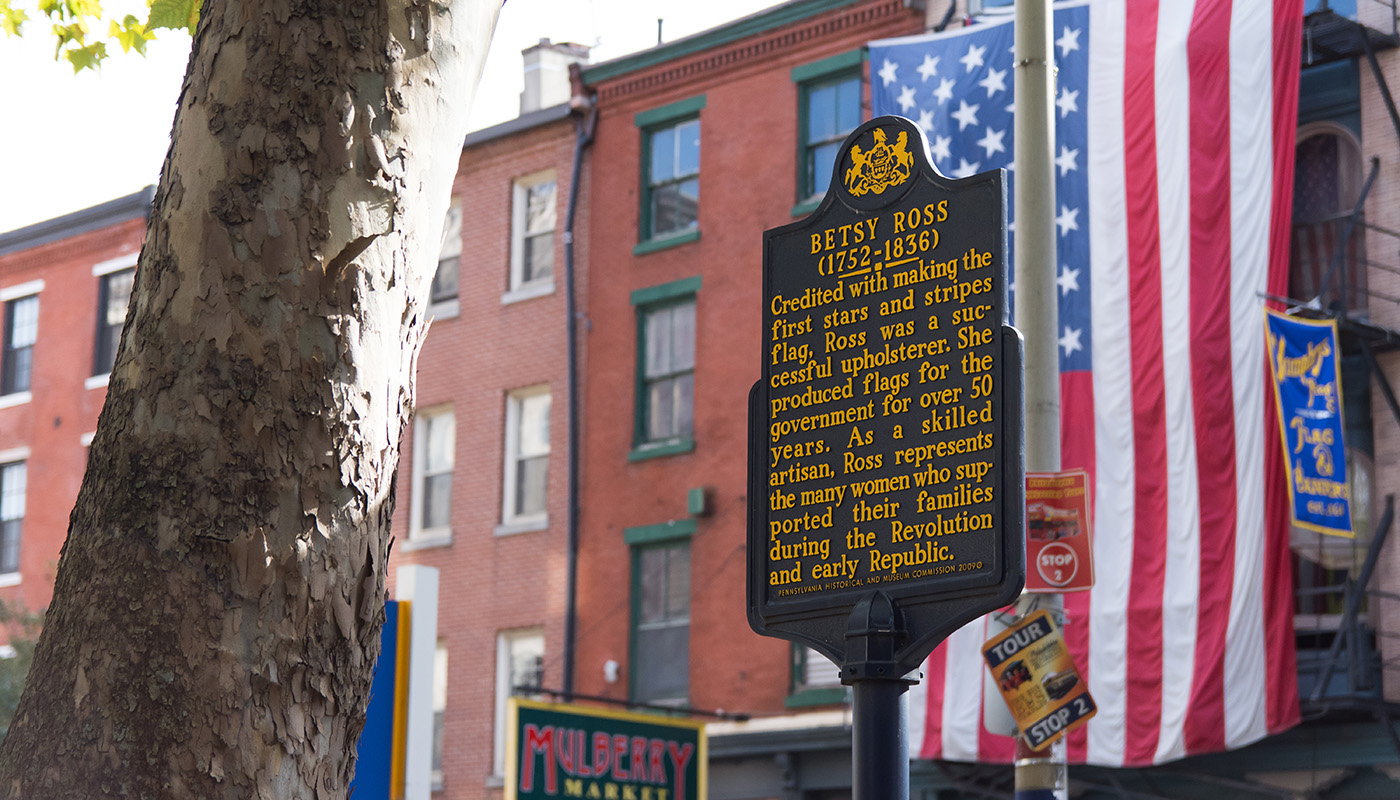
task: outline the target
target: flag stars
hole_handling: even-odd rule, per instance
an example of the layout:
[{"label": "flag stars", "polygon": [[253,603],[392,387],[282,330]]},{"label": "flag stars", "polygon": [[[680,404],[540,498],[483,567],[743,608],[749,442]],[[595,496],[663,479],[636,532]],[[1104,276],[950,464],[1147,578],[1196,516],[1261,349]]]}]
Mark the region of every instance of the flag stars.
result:
[{"label": "flag stars", "polygon": [[881,68],[878,73],[883,82],[883,85],[887,86],[892,83],[897,79],[897,71],[898,65],[889,59],[885,59]]},{"label": "flag stars", "polygon": [[934,140],[930,146],[930,153],[933,158],[940,161],[947,161],[951,156],[951,137],[934,135]]},{"label": "flag stars", "polygon": [[970,125],[974,125],[978,123],[977,115],[980,105],[976,104],[969,105],[965,100],[960,99],[960,108],[950,116],[959,121],[959,131],[963,130]]},{"label": "flag stars", "polygon": [[1072,30],[1068,27],[1064,27],[1062,36],[1056,41],[1056,45],[1061,48],[1061,57],[1066,57],[1069,52],[1079,50],[1079,36],[1082,29],[1076,29]]},{"label": "flag stars", "polygon": [[964,158],[959,158],[959,166],[952,172],[952,177],[957,178],[964,178],[969,177],[977,173],[981,162],[974,162],[970,163]]},{"label": "flag stars", "polygon": [[1065,327],[1063,334],[1058,341],[1059,346],[1063,349],[1063,356],[1067,357],[1075,352],[1084,349],[1081,341],[1082,329],[1076,328]]},{"label": "flag stars", "polygon": [[1062,205],[1060,214],[1056,217],[1055,222],[1059,230],[1060,235],[1064,236],[1070,231],[1078,231],[1077,217],[1079,212],[1079,208],[1071,209],[1066,206]]},{"label": "flag stars", "polygon": [[955,82],[949,78],[941,78],[939,86],[935,89],[933,93],[941,105],[951,99]]},{"label": "flag stars", "polygon": [[917,72],[921,75],[922,81],[926,82],[928,79],[937,75],[938,65],[940,57],[925,53],[922,64],[917,68]]},{"label": "flag stars", "polygon": [[896,102],[900,105],[901,109],[907,114],[909,110],[915,106],[916,102],[914,98],[915,91],[913,87],[909,86],[902,86],[901,90]]},{"label": "flag stars", "polygon": [[972,45],[968,50],[963,57],[958,60],[964,65],[965,71],[971,72],[973,69],[984,66],[984,57],[987,47]]},{"label": "flag stars", "polygon": [[1060,109],[1062,119],[1066,117],[1069,113],[1078,111],[1077,99],[1079,92],[1078,90],[1070,90],[1067,87],[1063,88],[1059,97],[1055,103]]},{"label": "flag stars", "polygon": [[986,89],[988,98],[993,97],[997,92],[1006,90],[1005,78],[1007,74],[1008,70],[998,70],[994,68],[989,68],[987,75],[977,84]]},{"label": "flag stars", "polygon": [[985,150],[985,157],[990,158],[995,152],[1006,152],[1003,142],[1005,130],[993,130],[989,125],[985,130],[984,137],[975,143]]},{"label": "flag stars", "polygon": [[927,109],[921,109],[919,113],[918,124],[920,128],[930,134],[934,133],[934,124],[932,111]]},{"label": "flag stars", "polygon": [[1063,177],[1070,171],[1077,170],[1077,157],[1079,153],[1079,149],[1070,149],[1062,144],[1060,154],[1055,160],[1055,164],[1060,168],[1060,176]]},{"label": "flag stars", "polygon": [[1064,265],[1061,270],[1056,282],[1060,288],[1063,296],[1065,296],[1070,292],[1079,290],[1078,276],[1081,270],[1077,269],[1071,269]]}]

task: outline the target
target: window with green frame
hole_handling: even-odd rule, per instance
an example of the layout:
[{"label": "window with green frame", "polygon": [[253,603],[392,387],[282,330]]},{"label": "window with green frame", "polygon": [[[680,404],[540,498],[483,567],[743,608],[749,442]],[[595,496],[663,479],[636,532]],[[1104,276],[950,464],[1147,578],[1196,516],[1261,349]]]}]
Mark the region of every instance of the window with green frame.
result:
[{"label": "window with green frame", "polygon": [[646,239],[680,233],[698,227],[700,148],[700,123],[698,118],[691,118],[665,127],[648,130],[647,135],[649,155],[646,182],[646,191],[649,228],[645,233]]},{"label": "window with green frame", "polygon": [[803,118],[803,174],[802,199],[808,199],[824,195],[833,173],[836,156],[843,141],[860,123],[861,111],[861,82],[859,73],[855,72],[834,78],[803,85],[802,89],[805,112]]},{"label": "window with green frame", "polygon": [[786,702],[787,707],[831,704],[844,702],[847,697],[846,688],[841,684],[839,667],[820,653],[808,647],[793,642],[792,649],[792,672],[790,692]]},{"label": "window with green frame", "polygon": [[632,699],[638,702],[684,702],[688,697],[689,683],[690,563],[690,539],[686,537],[633,544],[632,561],[632,648],[629,673]]},{"label": "window with green frame", "polygon": [[639,242],[633,253],[639,254],[697,239],[699,235],[698,221],[700,153],[700,114],[705,105],[705,95],[700,95],[638,113],[633,122],[641,131],[641,198]]},{"label": "window with green frame", "polygon": [[798,127],[797,204],[793,213],[806,213],[812,210],[825,193],[833,174],[836,156],[845,138],[860,124],[862,117],[862,66],[866,57],[863,50],[857,49],[793,68],[791,75],[794,82],[798,84]]},{"label": "window with green frame", "polygon": [[693,434],[693,406],[695,351],[695,296],[691,295],[668,303],[644,307],[640,311],[640,342],[639,389],[641,408],[638,423],[638,444],[659,443],[691,438]]}]

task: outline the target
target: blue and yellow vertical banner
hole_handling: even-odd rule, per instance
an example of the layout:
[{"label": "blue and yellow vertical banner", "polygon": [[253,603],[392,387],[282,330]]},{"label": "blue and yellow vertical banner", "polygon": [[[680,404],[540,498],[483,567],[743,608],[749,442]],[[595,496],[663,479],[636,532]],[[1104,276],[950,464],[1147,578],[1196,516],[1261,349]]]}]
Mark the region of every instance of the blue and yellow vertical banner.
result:
[{"label": "blue and yellow vertical banner", "polygon": [[1280,429],[1287,466],[1291,513],[1295,526],[1325,534],[1353,537],[1343,431],[1341,387],[1338,365],[1337,329],[1335,321],[1292,318],[1266,308],[1265,321],[1269,366],[1279,413]]}]

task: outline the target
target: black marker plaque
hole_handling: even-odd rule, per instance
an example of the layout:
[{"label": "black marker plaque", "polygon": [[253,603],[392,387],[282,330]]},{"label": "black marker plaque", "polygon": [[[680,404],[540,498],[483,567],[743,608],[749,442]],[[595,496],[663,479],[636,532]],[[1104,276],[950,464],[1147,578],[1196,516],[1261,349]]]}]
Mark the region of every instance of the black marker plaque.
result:
[{"label": "black marker plaque", "polygon": [[808,219],[765,232],[762,378],[750,395],[749,621],[756,631],[802,642],[845,664],[848,618],[856,604],[880,590],[896,603],[906,630],[896,659],[911,670],[957,626],[1014,600],[1024,583],[1021,349],[1019,334],[1006,324],[1006,195],[1000,170],[956,181],[942,176],[928,163],[922,131],[903,118],[882,117],[862,125],[844,143],[826,199]]}]

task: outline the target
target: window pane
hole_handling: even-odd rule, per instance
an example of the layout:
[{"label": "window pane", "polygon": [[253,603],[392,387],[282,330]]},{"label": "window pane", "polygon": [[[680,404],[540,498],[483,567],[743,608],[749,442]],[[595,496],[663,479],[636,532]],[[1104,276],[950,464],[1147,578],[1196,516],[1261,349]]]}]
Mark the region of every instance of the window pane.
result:
[{"label": "window pane", "polygon": [[652,547],[643,549],[639,552],[639,582],[641,593],[639,612],[639,623],[653,623],[665,621],[666,582],[666,551],[661,548]]},{"label": "window pane", "polygon": [[134,280],[134,270],[127,269],[104,276],[105,290],[105,298],[104,319],[106,325],[121,327],[124,323]]},{"label": "window pane", "polygon": [[459,257],[455,257],[440,259],[433,281],[431,291],[431,302],[441,302],[457,298],[459,291]]},{"label": "window pane", "polygon": [[447,412],[427,418],[426,425],[427,450],[424,461],[425,472],[434,473],[452,469],[454,462],[455,438],[455,415]]},{"label": "window pane", "polygon": [[674,379],[661,379],[650,384],[648,395],[648,414],[647,439],[653,441],[667,439],[676,435],[674,424],[674,402],[675,398]]},{"label": "window pane", "polygon": [[672,326],[671,351],[671,371],[694,369],[695,319],[695,306],[693,301],[670,308],[670,314]]},{"label": "window pane", "polygon": [[860,103],[860,80],[856,77],[843,82],[837,86],[837,135],[844,137],[856,128],[860,123],[861,112]]},{"label": "window pane", "polygon": [[450,206],[445,219],[439,256],[440,260],[453,257],[460,256],[462,249],[462,230],[463,216],[461,206],[455,202]]},{"label": "window pane", "polygon": [[554,256],[553,247],[553,231],[524,238],[523,271],[522,282],[528,282],[552,277]]},{"label": "window pane", "polygon": [[678,625],[637,631],[635,660],[632,666],[637,697],[640,701],[684,699],[688,694],[689,638],[689,624]]},{"label": "window pane", "polygon": [[23,461],[7,465],[0,469],[0,573],[12,573],[19,571],[19,558],[23,518],[25,513],[26,465]]},{"label": "window pane", "polygon": [[24,462],[5,465],[0,471],[0,520],[7,521],[21,520],[25,514],[25,498],[27,478],[27,470]]},{"label": "window pane", "polygon": [[431,767],[435,780],[440,780],[443,757],[443,724],[447,699],[447,677],[448,651],[440,645],[435,650],[434,656],[433,689],[432,707],[433,711],[433,723],[431,757]]},{"label": "window pane", "polygon": [[835,159],[840,147],[840,143],[832,143],[812,148],[809,152],[811,156],[810,170],[811,190],[810,194],[820,194],[825,192],[830,183],[834,169]]},{"label": "window pane", "polygon": [[548,456],[538,456],[531,458],[522,458],[517,464],[515,514],[522,516],[543,513],[546,506],[547,468]]},{"label": "window pane", "polygon": [[529,187],[527,191],[526,226],[524,231],[530,235],[548,231],[553,231],[556,225],[556,181],[550,181]]},{"label": "window pane", "polygon": [[677,166],[675,174],[679,176],[693,175],[699,172],[700,164],[700,127],[698,118],[682,124],[676,128],[677,146],[676,162]]},{"label": "window pane", "polygon": [[656,131],[651,134],[651,162],[649,176],[649,184],[654,185],[671,179],[676,176],[675,167],[676,132],[674,128],[667,128]]},{"label": "window pane", "polygon": [[670,360],[672,352],[671,338],[672,334],[671,309],[663,309],[647,313],[646,322],[646,354],[645,375],[650,377],[668,374],[673,369]]},{"label": "window pane", "polygon": [[690,608],[690,550],[688,545],[666,548],[667,558],[666,574],[667,578],[666,607],[667,620],[688,619]]},{"label": "window pane", "polygon": [[0,522],[0,573],[13,573],[19,571],[19,560],[22,520]]},{"label": "window pane", "polygon": [[832,138],[837,132],[837,88],[834,84],[810,89],[808,96],[808,143],[819,142]]},{"label": "window pane", "polygon": [[445,527],[450,523],[450,507],[451,473],[425,477],[423,481],[423,518],[420,525],[423,529]]},{"label": "window pane", "polygon": [[674,418],[672,425],[675,436],[689,436],[693,434],[693,374],[685,374],[675,379]]},{"label": "window pane", "polygon": [[548,453],[550,449],[549,434],[549,418],[551,403],[551,395],[546,393],[525,396],[520,402],[520,416],[519,449],[521,456],[534,456]]},{"label": "window pane", "polygon": [[37,295],[19,299],[11,302],[10,307],[12,318],[9,346],[15,348],[32,346],[35,342],[37,337],[37,323],[39,299]]}]

